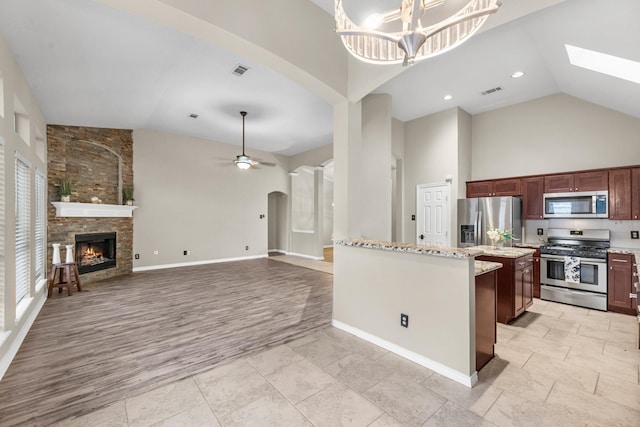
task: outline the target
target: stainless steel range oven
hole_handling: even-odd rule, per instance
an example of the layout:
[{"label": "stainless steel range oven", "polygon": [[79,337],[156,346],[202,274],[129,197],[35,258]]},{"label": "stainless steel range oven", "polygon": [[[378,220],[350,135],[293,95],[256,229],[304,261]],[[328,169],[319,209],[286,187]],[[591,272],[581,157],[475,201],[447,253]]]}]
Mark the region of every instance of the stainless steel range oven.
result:
[{"label": "stainless steel range oven", "polygon": [[[569,304],[606,311],[607,307],[607,249],[610,245],[610,230],[584,230],[550,229],[548,233],[549,244],[541,248],[541,299],[554,301]],[[567,277],[567,268],[572,269],[570,273],[571,278]]]}]

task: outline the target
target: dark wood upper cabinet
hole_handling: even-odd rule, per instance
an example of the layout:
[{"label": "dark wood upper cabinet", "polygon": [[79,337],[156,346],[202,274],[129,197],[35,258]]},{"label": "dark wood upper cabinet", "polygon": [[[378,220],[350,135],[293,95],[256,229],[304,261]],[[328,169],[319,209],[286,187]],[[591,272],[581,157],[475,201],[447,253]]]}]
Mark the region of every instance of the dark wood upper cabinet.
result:
[{"label": "dark wood upper cabinet", "polygon": [[522,217],[525,219],[543,219],[543,199],[544,177],[523,178],[521,181],[523,198],[523,208]]},{"label": "dark wood upper cabinet", "polygon": [[633,168],[631,171],[632,182],[631,183],[631,192],[632,214],[632,219],[636,220],[640,219],[640,168]]},{"label": "dark wood upper cabinet", "polygon": [[507,196],[518,196],[522,194],[520,180],[519,178],[510,178],[506,179],[491,180],[468,182],[467,185],[467,198]]},{"label": "dark wood upper cabinet", "polygon": [[578,173],[574,174],[574,191],[606,191],[608,188],[608,173],[607,169],[602,171],[598,171]]},{"label": "dark wood upper cabinet", "polygon": [[485,197],[489,197],[493,195],[494,188],[493,181],[477,181],[473,182],[467,182],[467,198]]},{"label": "dark wood upper cabinet", "polygon": [[574,174],[563,174],[561,175],[550,175],[544,177],[544,193],[558,193],[569,192],[573,191],[574,185]]},{"label": "dark wood upper cabinet", "polygon": [[494,196],[517,196],[522,195],[521,188],[521,180],[518,178],[511,178],[509,179],[502,179],[494,181]]},{"label": "dark wood upper cabinet", "polygon": [[631,177],[632,177],[631,169],[613,169],[609,171],[609,219],[622,220],[628,220],[632,219],[631,207],[632,201]]},{"label": "dark wood upper cabinet", "polygon": [[562,174],[545,176],[544,193],[558,193],[580,191],[600,191],[607,190],[608,186],[608,170],[601,170],[599,171],[594,171],[566,174]]}]

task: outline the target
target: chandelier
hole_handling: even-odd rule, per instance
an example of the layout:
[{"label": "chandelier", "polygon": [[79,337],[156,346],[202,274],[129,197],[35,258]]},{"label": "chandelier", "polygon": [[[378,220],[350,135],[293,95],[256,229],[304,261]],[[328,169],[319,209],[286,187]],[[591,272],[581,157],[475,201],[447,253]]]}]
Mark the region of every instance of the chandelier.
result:
[{"label": "chandelier", "polygon": [[343,7],[343,0],[335,0],[335,9],[336,31],[348,51],[357,58],[363,61],[376,64],[398,64],[409,65],[416,61],[443,53],[456,47],[471,37],[484,23],[490,14],[495,13],[501,5],[500,0],[401,0],[401,7],[370,15],[358,26],[349,18]]}]

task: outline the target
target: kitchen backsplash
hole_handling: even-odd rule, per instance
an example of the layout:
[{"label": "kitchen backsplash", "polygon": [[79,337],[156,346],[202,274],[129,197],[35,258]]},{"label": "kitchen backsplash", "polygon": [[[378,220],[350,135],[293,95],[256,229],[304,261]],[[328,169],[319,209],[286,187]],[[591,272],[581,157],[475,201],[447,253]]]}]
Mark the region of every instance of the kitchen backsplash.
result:
[{"label": "kitchen backsplash", "polygon": [[[606,219],[550,219],[546,220],[524,220],[524,243],[536,243],[542,240],[546,241],[547,235],[547,229],[552,228],[585,229],[609,229],[611,233],[611,247],[640,249],[640,240],[630,238],[630,232],[633,230],[640,230],[640,221],[614,221]],[[544,233],[543,236],[537,236],[537,228],[542,228]]]}]

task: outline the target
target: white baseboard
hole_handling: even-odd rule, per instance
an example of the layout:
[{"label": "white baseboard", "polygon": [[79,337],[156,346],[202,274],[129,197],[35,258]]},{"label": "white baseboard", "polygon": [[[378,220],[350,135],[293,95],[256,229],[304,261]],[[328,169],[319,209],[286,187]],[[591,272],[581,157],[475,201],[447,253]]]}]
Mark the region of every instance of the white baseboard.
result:
[{"label": "white baseboard", "polygon": [[0,359],[0,380],[2,379],[18,351],[32,325],[47,299],[47,295],[46,292],[40,292],[39,299],[36,300],[34,306],[22,326],[14,336],[13,340],[9,343],[7,342],[11,337],[11,331],[6,331],[5,333],[0,335],[0,348],[1,348],[8,344],[8,349]]},{"label": "white baseboard", "polygon": [[315,260],[319,261],[323,261],[324,260],[324,256],[318,257],[305,254],[296,253],[292,252],[287,252],[286,255],[296,256],[298,257]]},{"label": "white baseboard", "polygon": [[239,257],[229,258],[225,258],[209,260],[178,263],[158,265],[149,266],[141,267],[135,267],[131,270],[134,272],[173,268],[202,265],[209,264],[229,262],[245,260],[257,259],[262,258],[267,258],[267,255],[256,255],[254,256]]},{"label": "white baseboard", "polygon": [[268,249],[268,253],[280,253],[286,255],[287,253],[287,251],[286,250],[278,249]]},{"label": "white baseboard", "polygon": [[323,246],[323,249],[329,248],[333,248],[334,246],[332,243],[331,245],[327,245]]},{"label": "white baseboard", "polygon": [[363,339],[407,359],[436,372],[444,376],[470,388],[478,382],[477,370],[470,377],[449,367],[414,352],[354,327],[348,325],[334,319],[331,324],[337,328]]}]

